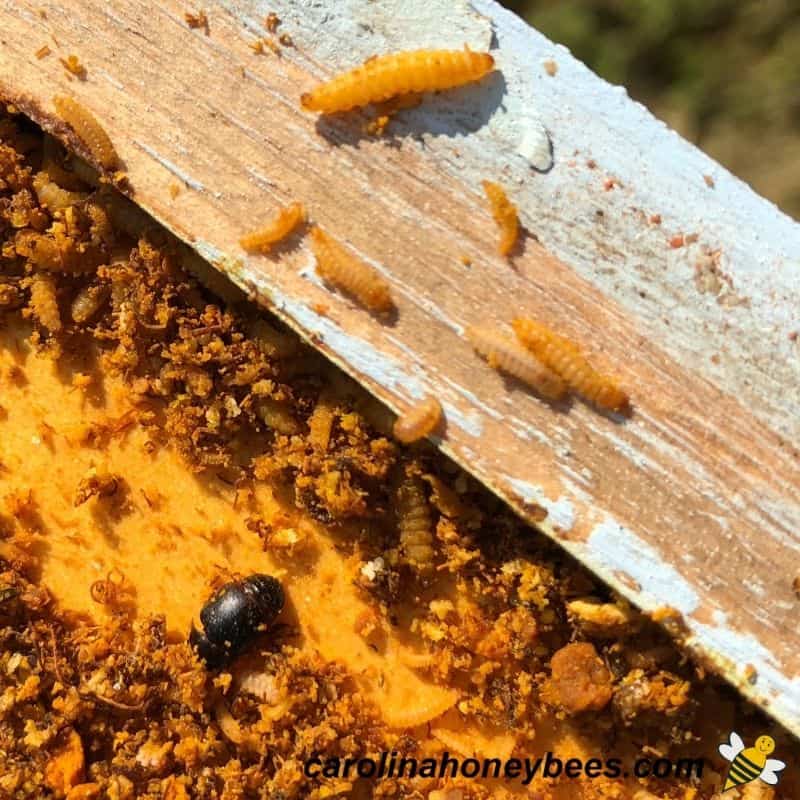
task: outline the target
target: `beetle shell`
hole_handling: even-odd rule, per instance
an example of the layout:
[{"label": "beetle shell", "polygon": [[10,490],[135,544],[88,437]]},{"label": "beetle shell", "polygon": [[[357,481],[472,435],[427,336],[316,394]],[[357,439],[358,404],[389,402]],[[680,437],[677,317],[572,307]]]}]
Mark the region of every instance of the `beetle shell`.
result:
[{"label": "beetle shell", "polygon": [[240,581],[233,581],[220,588],[204,606],[199,615],[203,631],[199,631],[193,627],[189,639],[191,645],[196,648],[199,655],[210,668],[222,666],[247,646],[254,637],[274,621],[284,606],[285,596],[280,582],[268,575],[254,574]]}]

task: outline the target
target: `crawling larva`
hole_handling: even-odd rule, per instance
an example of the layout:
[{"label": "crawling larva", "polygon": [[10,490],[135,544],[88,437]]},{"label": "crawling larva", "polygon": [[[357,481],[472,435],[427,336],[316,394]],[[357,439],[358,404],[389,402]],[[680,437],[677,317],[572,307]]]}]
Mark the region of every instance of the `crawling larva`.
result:
[{"label": "crawling larva", "polygon": [[267,253],[273,246],[287,237],[292,231],[306,220],[306,212],[304,206],[300,203],[295,202],[280,209],[277,215],[264,227],[245,236],[240,239],[240,245],[249,252]]},{"label": "crawling larva", "polygon": [[429,683],[423,691],[422,696],[409,697],[405,703],[392,702],[381,709],[382,716],[390,728],[399,729],[415,728],[439,717],[455,705],[459,698],[458,692],[453,689],[447,689]]},{"label": "crawling larva", "polygon": [[300,346],[296,337],[278,330],[269,324],[265,319],[259,317],[252,320],[248,327],[248,336],[269,359],[282,360],[293,358],[300,353]]},{"label": "crawling larva", "polygon": [[512,323],[515,332],[522,344],[551,369],[560,375],[572,390],[581,395],[601,409],[620,411],[625,409],[629,402],[627,394],[621,390],[613,379],[596,371],[582,354],[578,345],[566,338],[557,334],[541,323],[531,319],[517,318]]},{"label": "crawling larva", "polygon": [[52,181],[47,173],[39,172],[34,177],[33,182],[34,190],[41,205],[45,206],[51,211],[58,211],[81,203],[88,197],[88,193],[69,191],[62,188]]},{"label": "crawling larva", "polygon": [[508,198],[503,188],[498,184],[484,180],[482,185],[490,204],[492,216],[499,227],[501,232],[501,236],[498,246],[498,250],[501,255],[506,256],[511,252],[517,240],[519,227],[517,208]]},{"label": "crawling larva", "polygon": [[418,572],[430,572],[434,564],[434,550],[433,545],[434,537],[432,516],[422,481],[417,476],[407,475],[399,486],[396,497],[396,510],[398,522],[401,560]]},{"label": "crawling larva", "polygon": [[62,119],[73,128],[78,137],[88,149],[94,160],[105,169],[113,169],[119,164],[119,159],[109,136],[91,112],[71,97],[63,96],[54,96],[53,103],[57,112]]},{"label": "crawling larva", "polygon": [[408,444],[428,436],[437,428],[443,417],[442,407],[438,400],[432,396],[428,396],[412,407],[395,421],[393,428],[394,437],[401,442]]},{"label": "crawling larva", "polygon": [[400,52],[373,57],[360,66],[339,75],[301,96],[301,104],[304,109],[328,114],[346,111],[410,92],[422,92],[448,89],[481,79],[494,68],[494,58],[489,54],[465,50],[421,50]]},{"label": "crawling larva", "polygon": [[299,425],[286,403],[268,397],[259,399],[254,405],[255,412],[258,418],[264,423],[266,427],[284,435],[291,435],[299,432]]},{"label": "crawling larva", "polygon": [[91,284],[80,289],[71,304],[70,309],[72,320],[79,325],[83,325],[93,318],[108,299],[111,292],[110,287],[103,285],[95,285]]},{"label": "crawling larva", "polygon": [[324,391],[320,396],[308,421],[309,429],[308,440],[313,447],[321,452],[328,451],[336,413],[336,406],[331,395]]},{"label": "crawling larva", "polygon": [[382,313],[390,312],[394,307],[390,292],[389,286],[374,268],[359,259],[349,252],[338,242],[317,226],[311,228],[312,249],[317,263],[317,271],[323,279],[337,288],[351,295],[360,303],[372,311]]},{"label": "crawling larva", "polygon": [[467,337],[475,350],[484,357],[492,368],[502,371],[529,385],[545,398],[557,401],[565,395],[567,388],[563,380],[540,360],[514,339],[496,331],[483,328],[469,327],[466,332]]},{"label": "crawling larva", "polygon": [[63,328],[58,303],[56,284],[52,276],[44,274],[33,275],[30,281],[30,308],[37,321],[51,333],[58,333]]}]

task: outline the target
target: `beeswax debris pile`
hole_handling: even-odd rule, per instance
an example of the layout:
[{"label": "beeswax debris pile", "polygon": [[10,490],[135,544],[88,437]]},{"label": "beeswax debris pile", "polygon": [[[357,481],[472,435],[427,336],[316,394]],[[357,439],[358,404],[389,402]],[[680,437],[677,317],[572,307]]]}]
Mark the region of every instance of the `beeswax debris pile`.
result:
[{"label": "beeswax debris pile", "polygon": [[[712,757],[731,728],[747,739],[769,730],[787,760],[797,759],[796,745],[683,656],[658,627],[623,603],[424,441],[408,446],[391,439],[392,415],[229,285],[212,294],[187,266],[208,277],[187,250],[126,202],[17,114],[0,115],[0,676],[0,797],[211,798],[429,797],[451,789],[464,798],[561,797],[577,788],[584,800],[643,797],[711,799],[722,782],[711,761],[702,782],[684,778],[535,779],[530,787],[504,781],[407,777],[386,781],[303,776],[302,763],[313,755],[377,758],[382,750],[419,758],[445,752],[528,755],[551,749],[565,756],[630,758],[647,752]],[[258,642],[218,673],[198,658],[186,638],[211,589],[253,573],[277,576],[286,594],[284,608]],[[380,308],[389,304],[372,279],[342,287]],[[487,357],[502,363],[509,351],[490,335]],[[790,798],[798,788],[789,776],[772,796]],[[555,395],[564,389],[554,372],[546,384]],[[514,357],[533,356],[512,338]]]}]

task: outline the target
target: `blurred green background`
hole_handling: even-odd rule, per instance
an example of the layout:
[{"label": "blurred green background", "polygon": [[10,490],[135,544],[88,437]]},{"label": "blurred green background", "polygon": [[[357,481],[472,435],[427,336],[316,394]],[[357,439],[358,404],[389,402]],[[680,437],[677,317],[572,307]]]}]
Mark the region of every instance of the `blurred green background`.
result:
[{"label": "blurred green background", "polygon": [[631,96],[645,104],[651,111],[790,214],[800,220],[800,0],[500,0],[551,39],[567,46],[573,54],[610,82],[626,86]]}]

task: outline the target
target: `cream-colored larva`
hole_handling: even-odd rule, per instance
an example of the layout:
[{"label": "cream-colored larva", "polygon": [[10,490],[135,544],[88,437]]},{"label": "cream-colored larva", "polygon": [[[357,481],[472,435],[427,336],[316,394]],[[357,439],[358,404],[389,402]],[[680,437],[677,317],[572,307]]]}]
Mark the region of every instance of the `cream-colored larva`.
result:
[{"label": "cream-colored larva", "polygon": [[37,321],[51,333],[56,333],[62,330],[63,326],[59,309],[55,279],[49,274],[36,274],[30,280],[30,307]]},{"label": "cream-colored larva", "polygon": [[263,227],[241,238],[240,245],[249,252],[265,253],[288,236],[293,230],[306,221],[306,212],[304,206],[300,203],[294,202],[280,209],[277,215]]},{"label": "cream-colored larva", "polygon": [[397,729],[413,728],[424,724],[439,717],[455,705],[459,698],[458,692],[454,689],[445,689],[434,684],[426,684],[421,696],[417,693],[413,696],[408,697],[404,703],[400,703],[395,700],[380,710],[388,727]]},{"label": "cream-colored larva", "polygon": [[372,311],[380,313],[389,313],[394,307],[389,286],[374,268],[364,262],[351,253],[317,226],[313,226],[310,232],[313,252],[316,258],[316,269],[320,276],[327,282],[355,298],[361,304]]},{"label": "cream-colored larva", "polygon": [[494,68],[494,59],[490,54],[473,52],[466,48],[462,50],[422,50],[398,52],[373,57],[357,67],[339,75],[301,96],[301,104],[304,109],[328,114],[346,111],[372,103],[384,101],[402,94],[450,89],[482,78]]},{"label": "cream-colored larva", "polygon": [[419,477],[408,475],[401,483],[396,494],[396,509],[399,531],[401,560],[419,572],[430,572],[434,565],[434,528],[430,508],[422,481]]},{"label": "cream-colored larva", "polygon": [[442,406],[436,398],[428,396],[410,408],[395,421],[393,428],[393,435],[398,441],[407,444],[417,441],[431,434],[439,425],[443,416]]},{"label": "cream-colored larva", "polygon": [[33,178],[33,187],[40,204],[47,207],[51,212],[61,210],[81,203],[88,197],[88,193],[72,191],[62,188],[51,180],[49,174],[39,171]]},{"label": "cream-colored larva", "polygon": [[82,325],[91,320],[104,304],[110,295],[111,291],[110,287],[105,285],[97,285],[91,284],[82,288],[77,294],[73,300],[70,307],[70,311],[72,319],[75,323]]},{"label": "cream-colored larva", "polygon": [[514,339],[497,331],[470,326],[465,334],[475,350],[484,357],[492,368],[505,372],[530,386],[547,399],[558,400],[566,394],[567,386],[559,376]]},{"label": "cream-colored larva", "polygon": [[629,404],[628,395],[619,387],[614,379],[595,370],[581,352],[577,344],[565,337],[559,335],[543,324],[531,319],[519,318],[512,322],[515,333],[524,346],[551,369],[560,375],[572,390],[581,395],[601,409],[619,411],[625,410]]},{"label": "cream-colored larva", "polygon": [[54,96],[53,103],[57,112],[62,119],[73,128],[78,137],[85,145],[96,162],[105,169],[113,169],[118,166],[119,160],[111,139],[91,112],[71,97],[63,96]]},{"label": "cream-colored larva", "polygon": [[323,391],[320,395],[313,411],[308,421],[309,429],[308,441],[317,451],[324,452],[328,450],[336,414],[336,405],[330,393]]}]

